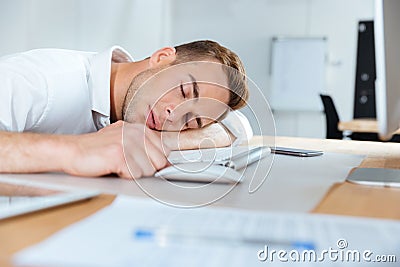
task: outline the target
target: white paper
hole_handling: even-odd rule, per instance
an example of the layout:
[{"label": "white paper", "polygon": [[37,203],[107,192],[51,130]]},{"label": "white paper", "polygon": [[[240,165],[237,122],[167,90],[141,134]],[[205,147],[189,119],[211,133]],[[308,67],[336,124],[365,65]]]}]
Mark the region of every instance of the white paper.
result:
[{"label": "white paper", "polygon": [[[282,262],[276,259],[270,262],[270,258],[263,262],[258,259],[259,251],[266,248],[261,244],[233,243],[232,239],[245,237],[249,239],[254,238],[264,240],[269,249],[290,251],[295,249],[284,245],[269,245],[270,240],[283,240],[311,242],[315,245],[315,252],[321,254],[323,250],[334,249],[341,251],[356,250],[362,253],[367,249],[373,253],[370,258],[383,255],[394,255],[400,261],[400,225],[399,221],[293,213],[274,213],[245,211],[226,208],[215,208],[183,209],[166,206],[152,200],[140,199],[120,196],[109,206],[86,219],[62,230],[41,243],[17,254],[14,258],[14,264],[34,266],[84,267],[179,266],[322,266],[383,266],[378,263],[332,261],[326,256],[322,262]],[[189,239],[183,242],[171,240],[164,244],[148,240],[136,240],[134,234],[136,230],[145,228],[160,229],[165,227],[176,232],[184,233],[205,233],[226,237],[226,242],[212,242],[207,239]],[[339,248],[339,240],[347,243],[347,247]],[[398,263],[386,264],[384,266],[398,266]]]}]

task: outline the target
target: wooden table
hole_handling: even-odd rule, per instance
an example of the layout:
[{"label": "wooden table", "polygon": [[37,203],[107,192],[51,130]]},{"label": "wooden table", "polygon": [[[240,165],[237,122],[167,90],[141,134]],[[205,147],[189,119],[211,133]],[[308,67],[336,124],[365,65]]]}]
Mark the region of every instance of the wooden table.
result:
[{"label": "wooden table", "polygon": [[[354,120],[342,122],[342,121],[338,123],[338,129],[341,131],[346,131],[362,133],[379,133],[379,129],[377,120],[373,119],[354,119]],[[395,132],[395,134],[400,134],[400,129]]]},{"label": "wooden table", "polygon": [[[42,240],[61,229],[90,215],[110,204],[116,196],[104,194],[89,200],[63,206],[0,221],[0,266],[11,266],[10,261],[12,254],[24,248],[34,244]],[[333,186],[323,200],[312,212],[317,213],[335,214],[384,218],[400,219],[400,189],[363,186],[345,182]],[[368,155],[359,167],[400,168],[400,143],[389,143],[342,140],[313,139],[288,137],[276,137],[276,145],[297,148],[322,150],[328,152],[332,152]],[[255,144],[260,141],[261,137],[256,137],[251,141]]]}]

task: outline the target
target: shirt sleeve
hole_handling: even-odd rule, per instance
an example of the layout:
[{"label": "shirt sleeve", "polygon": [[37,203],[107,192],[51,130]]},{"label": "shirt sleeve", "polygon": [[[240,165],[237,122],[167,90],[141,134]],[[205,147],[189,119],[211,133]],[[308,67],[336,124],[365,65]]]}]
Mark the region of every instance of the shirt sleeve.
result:
[{"label": "shirt sleeve", "polygon": [[230,111],[227,115],[221,122],[235,137],[236,138],[233,143],[232,145],[235,146],[242,144],[244,142],[248,142],[253,136],[253,131],[249,122],[245,115],[243,114],[239,111],[235,110],[236,111]]},{"label": "shirt sleeve", "polygon": [[13,60],[9,62],[2,60],[0,63],[0,130],[18,132],[29,131],[33,129],[43,115],[47,104],[48,96],[46,81],[39,76],[37,71],[31,71],[14,63]]}]

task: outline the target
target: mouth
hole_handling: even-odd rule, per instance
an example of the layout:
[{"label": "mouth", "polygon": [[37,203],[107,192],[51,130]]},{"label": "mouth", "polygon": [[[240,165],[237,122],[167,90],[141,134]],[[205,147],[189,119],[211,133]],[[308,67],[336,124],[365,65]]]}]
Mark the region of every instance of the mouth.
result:
[{"label": "mouth", "polygon": [[157,130],[157,123],[158,123],[155,115],[153,111],[149,106],[147,114],[146,122],[146,126],[149,128],[153,130]]}]

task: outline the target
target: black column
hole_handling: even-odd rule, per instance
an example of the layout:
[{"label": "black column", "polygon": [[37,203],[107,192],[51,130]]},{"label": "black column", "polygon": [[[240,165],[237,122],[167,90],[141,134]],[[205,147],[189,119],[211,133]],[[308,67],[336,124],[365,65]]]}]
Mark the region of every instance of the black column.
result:
[{"label": "black column", "polygon": [[373,21],[360,21],[358,27],[358,38],[356,70],[355,89],[354,107],[353,118],[376,118],[375,89],[375,81],[376,77],[375,64],[375,56],[374,33]]}]

